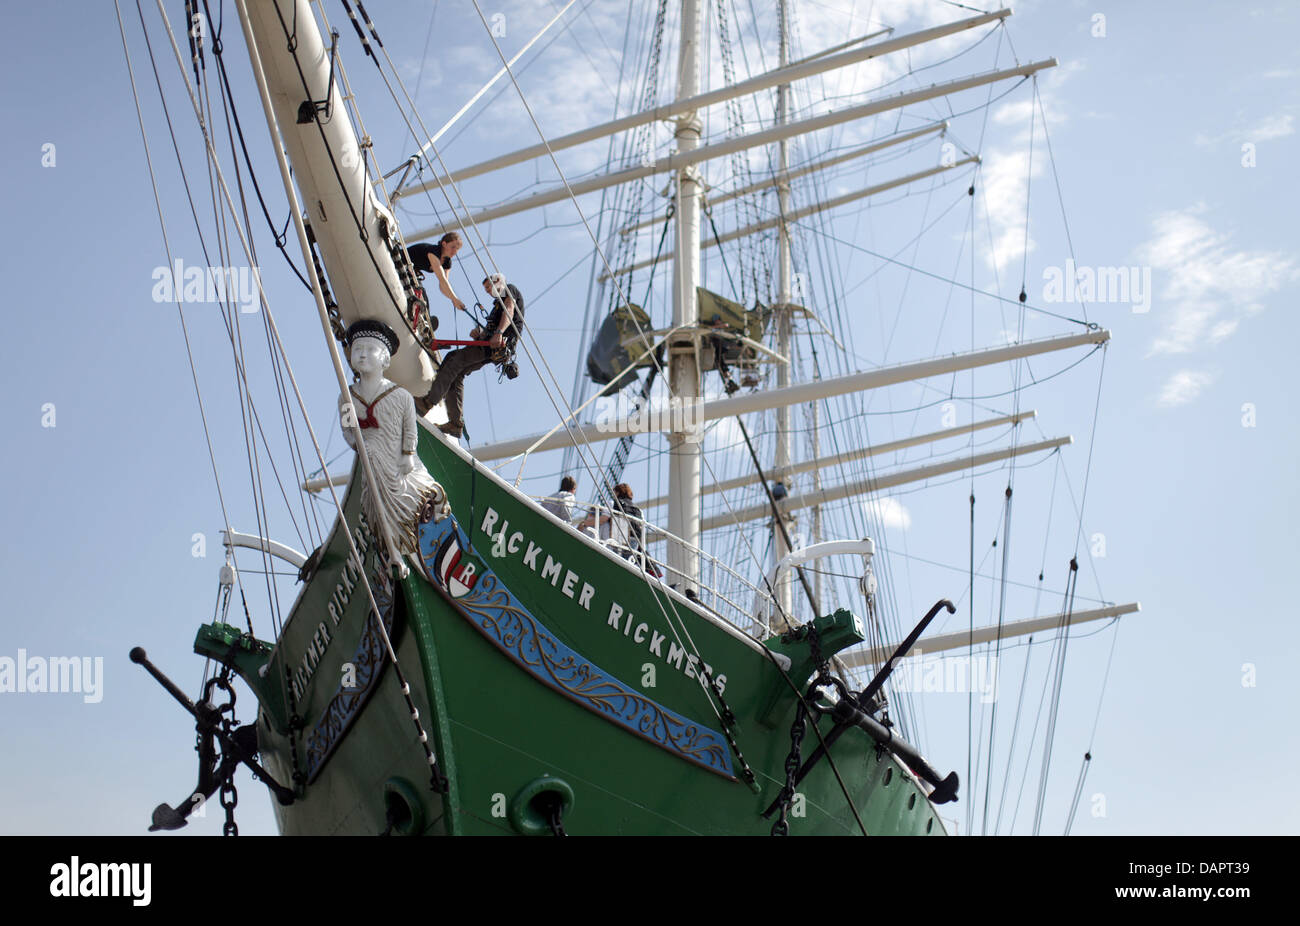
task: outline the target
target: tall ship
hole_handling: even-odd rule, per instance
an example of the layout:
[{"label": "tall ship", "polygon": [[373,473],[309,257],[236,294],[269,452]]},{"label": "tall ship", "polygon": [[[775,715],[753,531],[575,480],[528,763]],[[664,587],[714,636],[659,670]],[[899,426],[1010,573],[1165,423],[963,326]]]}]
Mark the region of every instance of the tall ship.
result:
[{"label": "tall ship", "polygon": [[[284,835],[638,834],[915,835],[999,831],[1017,750],[968,674],[966,738],[925,738],[927,657],[974,663],[1032,641],[1052,647],[1047,687],[1032,733],[1044,755],[1032,830],[1038,832],[1070,636],[1138,609],[1079,596],[1080,532],[1055,545],[1062,588],[1036,587],[1042,609],[1021,615],[1007,575],[1014,481],[1060,471],[1069,437],[1029,438],[1034,387],[1068,375],[1081,425],[1093,426],[1091,380],[1110,334],[1078,307],[981,289],[974,276],[976,242],[988,242],[980,149],[997,103],[1017,86],[1040,166],[1049,158],[1037,79],[1055,60],[1015,60],[1005,28],[1010,13],[940,3],[937,24],[906,32],[880,24],[802,49],[790,0],[749,19],[730,0],[630,3],[614,118],[584,112],[580,130],[548,135],[531,105],[523,57],[541,54],[592,2],[557,4],[534,36],[509,35],[477,0],[453,4],[475,28],[497,75],[463,105],[416,105],[385,40],[397,27],[356,0],[194,0],[131,11],[117,3],[137,107],[155,82],[171,129],[198,127],[202,161],[140,128],[151,171],[175,153],[192,206],[159,201],[169,268],[179,258],[166,229],[193,216],[208,266],[256,266],[275,247],[303,282],[299,297],[273,306],[253,272],[260,333],[228,298],[224,310],[248,451],[254,524],[235,525],[222,495],[225,553],[213,619],[196,627],[199,685],[178,684],[139,647],[130,653],[195,718],[200,768],[194,788],[154,811],[150,830],[177,830],[216,796],[235,834],[235,780],[261,782]],[[559,208],[589,247],[564,297],[516,280],[491,224]],[[486,442],[459,406],[465,370],[502,396],[545,393],[554,415],[529,434]],[[289,326],[318,326],[339,397],[337,420],[312,420],[280,334]],[[963,497],[943,550],[909,548],[905,522],[940,488]],[[473,164],[445,164],[441,150],[467,112],[493,126],[510,149]],[[375,68],[408,134],[372,138],[350,68]],[[993,546],[977,549],[975,476],[1007,482],[989,508]],[[275,390],[254,395],[243,343],[265,336]],[[935,198],[920,224],[904,229],[881,210],[922,193]],[[552,322],[582,331],[566,356],[544,349],[541,329]],[[1050,518],[1054,489],[1013,509]],[[917,273],[914,298],[874,272]],[[303,526],[296,543],[269,534],[286,517]],[[451,330],[461,308],[477,319],[468,337]],[[456,271],[475,289],[468,305],[452,291]],[[891,359],[897,346],[932,342],[903,362]],[[331,459],[328,436],[340,430],[350,449]],[[541,178],[502,200],[524,169]],[[984,55],[994,67],[946,77]],[[835,216],[865,216],[853,238]],[[287,451],[266,435],[283,418]],[[857,272],[843,266],[845,247],[862,257]],[[941,258],[917,249],[937,236]]]}]

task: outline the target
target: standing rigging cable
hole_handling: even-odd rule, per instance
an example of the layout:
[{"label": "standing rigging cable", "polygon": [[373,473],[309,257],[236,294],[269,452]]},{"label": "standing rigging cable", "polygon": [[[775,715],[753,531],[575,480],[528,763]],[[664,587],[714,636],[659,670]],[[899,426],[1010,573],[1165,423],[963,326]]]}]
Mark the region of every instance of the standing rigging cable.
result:
[{"label": "standing rigging cable", "polygon": [[[193,350],[181,303],[181,295],[178,289],[173,295],[185,345],[201,421],[223,520],[227,531],[231,531],[230,517],[221,483],[205,407],[194,361]],[[133,70],[119,5],[115,0],[115,8],[141,136],[165,250],[169,266],[174,266],[173,254],[163,213]],[[197,223],[197,211],[187,183],[186,189],[191,209]],[[176,145],[175,133],[168,114],[168,125],[174,149]],[[243,584],[239,571],[235,569],[235,579],[242,592]],[[143,13],[137,0],[137,8],[143,28]],[[248,631],[252,633],[251,616]],[[156,65],[153,71],[157,80]],[[144,36],[148,45],[147,31]]]},{"label": "standing rigging cable", "polygon": [[[282,231],[277,232],[275,223],[271,216],[253,169],[244,134],[234,104],[234,99],[224,61],[219,29],[214,35],[213,49],[212,53],[225,98],[229,101],[230,112],[246,167],[262,212],[278,249],[295,275],[309,291],[311,286],[307,279],[287,252],[287,234],[289,221],[287,217]],[[210,23],[212,19],[207,0],[203,0],[204,9]]]},{"label": "standing rigging cable", "polygon": [[[470,225],[478,236],[490,267],[483,264],[483,257],[479,255],[479,248],[472,248],[472,249],[485,275],[495,272],[500,272],[491,254],[491,250],[486,243],[486,239],[473,219],[472,214],[461,195],[458,185],[453,180],[449,184],[459,203],[461,209],[468,218]],[[379,48],[383,52],[385,60],[393,74],[407,101],[408,106],[412,108],[412,113],[419,124],[426,137],[430,139],[429,148],[433,153],[445,175],[450,177],[450,173],[443,162],[437,148],[432,143],[432,138],[419,115],[418,111],[415,111],[414,106],[396,68],[383,45],[379,42]],[[544,378],[543,385],[548,399],[552,404],[557,414],[561,419],[561,424],[569,434],[571,440],[577,443],[578,439],[570,425],[570,421],[574,413],[572,408],[569,409],[569,414],[565,415],[561,410]],[[519,343],[523,346],[526,355],[540,371],[544,369],[551,380],[555,384],[558,390],[559,385],[558,381],[549,366],[544,356],[539,353],[538,357],[534,357],[528,345],[527,340],[523,340]],[[381,77],[398,107],[401,111],[401,104],[398,102],[396,94],[388,77],[381,66],[377,56],[372,55]],[[456,206],[452,202],[446,187],[439,178],[435,177],[435,181],[446,199],[454,214],[456,213]],[[513,72],[510,71],[509,64],[500,50],[499,46],[495,42],[495,37],[493,37],[493,42],[504,65],[506,73],[510,74],[512,82],[518,91],[517,81],[515,83]],[[597,246],[597,251],[599,252],[598,242],[595,237],[586,221],[585,214],[584,216],[579,209],[579,213],[587,230],[593,241]],[[362,14],[367,25],[373,34],[376,30],[363,9]],[[408,127],[413,133],[414,129],[406,117],[405,111],[402,111],[403,118],[407,123]],[[584,467],[586,465],[594,482],[600,482],[591,472],[591,468],[584,460]],[[362,38],[363,44],[369,45],[363,34]],[[533,117],[533,125],[537,127],[536,119]],[[583,441],[587,448],[590,452],[590,446]],[[281,15],[280,19],[283,28],[283,18]],[[564,176],[561,170],[560,175],[563,180]],[[559,401],[564,402],[562,394]],[[486,27],[486,21],[480,17]],[[621,288],[618,293],[623,296]],[[527,109],[527,104],[525,99],[525,106]],[[490,26],[488,30],[491,35]],[[331,161],[333,157],[331,152]],[[527,334],[527,328],[524,333]],[[538,130],[540,135],[540,127]],[[558,163],[556,165],[558,171]],[[594,461],[594,453],[592,455]],[[553,163],[554,158],[552,154]]]},{"label": "standing rigging cable", "polygon": [[[499,56],[505,65],[508,73],[510,73],[511,79],[524,104],[525,108],[528,112],[534,126],[545,143],[545,136],[542,132],[531,109],[518,86],[517,81],[515,81],[513,73],[510,72],[508,65],[498,43],[492,33],[485,16],[475,0],[475,7],[481,21],[485,29],[488,33]],[[588,233],[593,239],[593,243],[596,243],[598,254],[599,252],[599,243],[595,239],[594,235],[580,207],[577,207],[576,199],[570,189],[569,193],[571,201],[573,201],[575,206],[578,210],[579,214]],[[832,760],[831,767],[834,772],[844,794],[849,803],[851,809],[857,819],[857,812],[850,797],[839,776],[838,772],[835,767]],[[567,189],[568,187],[568,182],[563,172],[555,158],[554,153],[550,151],[549,144],[547,144],[547,150],[555,167]],[[692,647],[698,655],[698,649],[695,645],[683,621],[681,624],[681,629],[687,636],[687,640],[690,641]],[[665,594],[664,596],[667,600],[674,613],[676,613],[676,606],[672,599]],[[713,704],[712,697],[709,700],[710,705],[717,714],[719,708]],[[677,628],[670,619],[669,623],[676,636]],[[663,606],[659,599],[658,595],[656,595],[656,602],[659,603],[662,611]],[[865,834],[865,829],[862,825],[860,819],[857,820],[860,826]],[[817,732],[820,738],[820,733],[814,724],[814,731]],[[654,589],[654,585],[647,580],[647,584]],[[773,664],[776,664],[774,656],[768,655],[772,658]],[[720,693],[718,693],[715,685],[713,689],[720,697]],[[606,264],[607,272],[609,269],[608,264]],[[664,611],[665,617],[667,617],[667,613]],[[614,285],[618,286],[617,280]],[[727,724],[724,719],[724,726]],[[621,287],[619,287],[621,296]],[[625,295],[623,300],[626,301]],[[545,362],[543,357],[543,363]]]},{"label": "standing rigging cable", "polygon": [[1085,781],[1092,758],[1090,750],[1084,754],[1067,818],[1063,835],[1069,836],[1072,826],[1083,791]]},{"label": "standing rigging cable", "polygon": [[[605,220],[609,217],[607,249],[616,253],[615,263],[623,267],[634,261],[618,255],[619,250],[635,255],[636,241],[634,237],[623,235],[618,226],[623,214],[623,202],[629,188],[634,201],[630,209],[634,217],[639,214],[644,184],[638,183],[602,189],[599,210],[597,238],[605,228]],[[599,281],[598,266],[599,255],[593,249],[588,277],[581,330],[583,334],[582,341],[589,343],[596,331],[592,316],[597,306],[604,304],[605,282]],[[648,56],[651,64],[643,82],[643,99],[647,94],[653,99],[656,94],[659,57],[663,34],[663,16],[666,11],[666,0],[660,4]],[[618,115],[625,74],[630,60],[628,50],[636,25],[629,0],[629,12],[620,64],[619,78],[614,98],[613,117]],[[642,148],[644,157],[649,158],[652,127],[640,127],[624,140],[622,163],[628,166],[633,151]],[[569,401],[571,407],[582,405],[588,381],[581,366],[575,366],[573,383]],[[616,134],[610,134],[604,170],[610,172],[615,162]],[[574,447],[566,447],[563,452],[561,470],[566,472],[574,466]],[[645,129],[644,145],[638,146],[635,140],[641,138]],[[634,70],[639,70],[639,53]]]},{"label": "standing rigging cable", "polygon": [[[853,506],[848,509],[852,514],[850,532],[879,538],[880,589],[881,607],[868,609],[869,628],[873,645],[883,645],[889,641],[902,638],[905,630],[896,616],[901,613],[895,591],[895,583],[887,547],[884,543],[885,526],[874,506]],[[804,247],[816,254],[822,282],[829,304],[835,312],[834,320],[842,336],[852,345],[853,326],[845,322],[842,294],[845,289],[845,274],[835,252],[826,253],[820,248]],[[910,693],[904,693],[901,700],[908,705],[908,710],[899,714],[898,720],[905,733],[912,741],[919,742],[919,729],[912,719],[920,715]],[[859,478],[874,478],[876,470],[868,458],[855,465]],[[827,428],[838,456],[846,448],[837,427]],[[814,378],[824,375],[811,333],[809,339],[812,353]],[[811,220],[820,227],[812,230],[826,237],[826,215],[820,212]],[[866,428],[862,426],[854,443],[861,446],[869,446],[872,439]],[[830,195],[818,185],[824,183],[815,176],[811,181],[818,190],[815,198],[824,200]],[[849,397],[841,396],[834,400],[847,411]],[[848,372],[843,363],[843,354],[837,376]],[[804,294],[809,300],[815,299],[815,293],[810,290]],[[811,280],[811,269],[804,275]],[[853,416],[845,414],[843,421]],[[859,520],[865,518],[865,527]]]},{"label": "standing rigging cable", "polygon": [[[1049,733],[1046,741],[1043,768],[1039,784],[1039,796],[1035,819],[1034,834],[1040,831],[1042,809],[1046,791],[1056,717],[1059,706],[1061,682],[1060,676],[1064,669],[1064,654],[1069,636],[1069,620],[1072,613],[1078,575],[1078,557],[1082,536],[1082,527],[1088,489],[1090,482],[1092,456],[1095,449],[1096,432],[1099,416],[1101,393],[1104,376],[1106,354],[1103,350],[1099,373],[1097,391],[1083,486],[1080,503],[1078,523],[1075,533],[1075,553],[1070,562],[1070,582],[1064,617],[1066,623],[1061,650],[1060,669],[1053,694],[1052,709],[1049,718]],[[1087,763],[1091,761],[1091,746],[1086,754],[1085,764],[1078,787],[1082,789],[1082,775],[1086,775]]]},{"label": "standing rigging cable", "polygon": [[1055,654],[1056,658],[1052,671],[1052,692],[1044,741],[1044,751],[1039,780],[1032,833],[1039,836],[1054,742],[1055,728],[1058,715],[1070,629],[1070,622],[1078,574],[1077,557],[1072,557],[1070,561],[1061,622],[1058,626],[1059,644]]},{"label": "standing rigging cable", "polygon": [[[368,575],[362,570],[360,582],[366,592],[378,629],[413,721],[430,770],[432,788],[442,790],[446,785],[412,699],[410,686],[406,682],[382,618]],[[307,414],[305,403],[292,372],[283,343],[278,334],[261,282],[257,280],[259,296],[278,349],[280,353],[318,458],[324,468],[323,454]],[[188,92],[196,116],[202,124],[202,108],[185,74],[179,49],[166,12],[159,2],[159,11]],[[316,290],[318,308],[339,378],[346,385],[330,331],[323,299]],[[260,64],[247,22],[247,9],[241,0],[239,4],[241,16],[256,76],[261,76]],[[222,193],[226,206],[232,215],[236,214],[234,203],[218,164],[215,179]],[[291,204],[297,202],[282,151],[279,157],[282,175]],[[264,82],[260,82],[258,90],[262,92],[271,136],[275,137],[274,119]],[[295,212],[296,226],[305,256],[309,257],[309,249],[301,219]],[[326,481],[341,522],[346,524],[347,520],[333,485]],[[344,534],[349,546],[350,554],[359,561],[363,561],[358,552],[350,530],[345,530]],[[386,540],[395,571],[404,569],[400,556],[392,555],[393,547],[390,537]],[[235,229],[246,254],[251,259],[250,246],[241,228],[236,224]],[[358,450],[368,479],[373,479],[363,444]],[[215,153],[211,140],[205,133],[204,138],[210,164]]]},{"label": "standing rigging cable", "polygon": [[[1001,654],[1002,632],[1005,615],[1007,574],[1009,567],[1010,538],[1013,486],[1017,458],[1013,455],[1008,466],[1008,478],[1005,494],[1004,528],[996,642],[994,653],[994,672]],[[1020,341],[1024,335],[1028,252],[1034,132],[1034,113],[1032,107],[1029,137],[1029,151],[1026,170],[1026,199],[1022,253],[1022,284],[1019,296],[1020,304],[1017,336]],[[995,749],[997,702],[995,698],[990,709],[988,765],[981,832],[986,836]],[[1013,375],[1013,414],[1018,415],[1020,411],[1020,385],[1022,362],[1017,360]],[[1013,430],[1012,450],[1017,446],[1020,430],[1017,425]]]},{"label": "standing rigging cable", "polygon": [[[246,378],[239,373],[247,369],[242,336],[241,313],[235,306],[231,287],[226,287],[221,306],[222,314],[232,346],[233,358],[237,373],[235,383],[238,392],[256,527],[258,536],[269,536],[271,532],[262,471],[262,459],[257,440],[260,430],[253,430],[252,391]],[[212,178],[221,171],[215,143],[209,143],[205,152],[214,217],[217,227],[217,245],[221,266],[233,266],[233,250],[230,245],[228,222],[238,225],[239,215],[232,205],[228,216],[222,207]],[[244,220],[244,229],[250,244],[248,255],[250,266],[255,269],[258,265],[242,178],[234,151],[230,116],[223,97],[223,109]],[[272,564],[270,554],[263,547],[260,551],[268,603],[276,637],[283,624],[278,584],[272,581]],[[216,119],[211,97],[211,82],[203,81],[196,86],[202,94],[201,124],[205,134],[215,130]],[[190,36],[202,74],[206,75],[206,59],[203,54],[203,30],[190,29]],[[279,478],[265,435],[261,435],[278,482]],[[288,514],[298,530],[290,505]],[[214,43],[220,41],[219,32],[214,34]],[[197,18],[197,2],[193,7]],[[304,540],[299,529],[299,541]]]},{"label": "standing rigging cable", "polygon": [[[602,501],[608,500],[608,494],[614,485],[620,482],[628,456],[635,441],[635,435],[629,434],[619,439],[606,475],[606,483],[597,486]],[[652,292],[657,260],[661,253],[676,209],[670,204],[656,253],[656,263],[652,263],[649,269],[650,276],[648,281],[644,302],[648,303]],[[649,402],[654,381],[659,370],[659,365],[653,365],[642,383],[639,399],[633,411],[638,412]]]},{"label": "standing rigging cable", "polygon": [[[1033,652],[1031,635],[1026,655],[1026,662],[1019,695],[1016,715],[1013,722],[1011,743],[1008,748],[1008,757],[994,833],[998,835],[1009,782],[1019,724],[1020,714],[1028,676],[1029,655]],[[1057,462],[1054,468],[1052,487],[1050,492],[1046,526],[1039,572],[1035,589],[1034,604],[1030,613],[1038,614],[1041,600],[1047,552],[1051,533],[1051,527],[1057,483],[1061,467],[1060,448],[1053,452]],[[1023,794],[1029,764],[1044,699],[1040,696],[1040,703],[1031,728],[1031,737],[1024,766],[1021,773],[1021,782],[1015,805],[1017,814]],[[1014,813],[1010,828],[1014,830]]]},{"label": "standing rigging cable", "polygon": [[[974,660],[974,577],[975,573],[974,560],[975,513],[975,473],[972,465],[970,478],[969,573],[968,585],[969,599],[969,632],[967,650],[968,665]],[[970,221],[971,248],[970,253],[971,294],[970,335],[971,351],[975,345],[975,296],[974,292],[975,274],[974,263],[975,241],[974,227],[975,215],[974,199],[975,185],[974,181],[968,191],[971,200]],[[972,784],[973,691],[968,691],[967,718],[967,781]],[[973,828],[974,801],[968,801],[966,811],[967,834],[971,835]],[[971,421],[974,420],[975,371],[973,367],[970,371],[970,392],[972,399],[970,406]],[[974,457],[974,432],[968,437],[972,462]],[[979,170],[978,164],[975,173],[978,178]]]},{"label": "standing rigging cable", "polygon": [[[906,633],[897,616],[902,613],[897,598],[891,560],[884,542],[885,524],[874,506],[865,506],[865,511],[855,505],[849,509],[852,513],[853,532],[880,538],[881,608],[868,610],[873,640],[882,645],[887,641],[900,639]],[[837,252],[804,247],[817,255],[821,279],[841,335],[852,345],[854,327],[845,321],[843,305],[845,274]],[[921,717],[911,693],[903,693],[902,700],[909,708],[899,716],[900,724],[913,741],[920,742],[919,727],[914,719]],[[818,213],[809,220],[815,227],[807,230],[829,240],[838,240],[828,231],[829,220],[825,213]],[[861,478],[875,478],[874,465],[867,459],[855,465]],[[825,181],[814,175],[811,181],[817,191],[816,200],[826,200],[831,195],[825,188]],[[872,441],[867,428],[862,427],[856,440],[857,445],[868,446]],[[837,451],[843,451],[838,428],[828,428],[831,440]],[[814,377],[822,374],[820,363],[813,345]],[[834,400],[847,411],[849,397],[841,396]],[[901,248],[898,253],[918,242],[924,230]],[[848,372],[841,356],[840,375]],[[806,227],[798,222],[795,229],[803,232]],[[810,289],[805,295],[810,299],[815,299],[815,295]],[[865,517],[866,527],[859,525],[859,517]],[[804,276],[811,281],[811,270]],[[810,346],[815,344],[810,335]],[[844,421],[854,416],[846,415]]]},{"label": "standing rigging cable", "polygon": [[[710,690],[709,687],[705,689],[710,707],[723,723],[724,727],[730,726],[726,718],[730,712],[726,709],[725,702],[721,698],[721,692],[714,683],[711,687],[711,694],[709,694]],[[535,127],[543,139],[545,141],[545,137],[537,123],[535,118],[532,114],[531,110],[528,106],[526,98],[522,98],[522,92],[520,91],[512,73],[498,44],[496,43],[495,36],[492,36],[492,41],[507,71],[510,75],[511,79],[524,102],[525,107],[528,111]],[[681,643],[681,637],[677,632],[678,628],[668,616],[666,611],[664,611],[663,602],[659,600],[659,596],[657,593],[655,597],[656,602],[660,608],[669,624],[670,628],[678,638],[678,642]],[[580,208],[578,208],[579,214],[588,233],[593,238],[593,242],[597,247],[597,252],[599,255],[599,244],[594,235],[587,221]],[[699,653],[698,647],[696,646],[687,629],[684,622],[681,622],[681,631],[686,634],[686,639],[690,644],[692,649],[698,657]],[[556,411],[561,417],[563,425],[568,429],[568,423],[573,414],[573,410],[569,409],[569,415],[564,415],[556,405]],[[565,182],[567,188],[567,181],[564,176],[564,174],[555,160],[553,152],[551,154],[552,161],[560,175],[561,179]],[[545,369],[554,381],[554,375],[550,370],[549,366],[546,362],[545,357],[541,355],[541,367]],[[482,14],[481,9],[478,9],[480,20],[491,37],[491,30]],[[650,581],[649,577],[644,575],[644,566],[642,569],[643,577],[651,588],[657,590],[657,586]],[[676,612],[676,606],[670,597],[664,594],[664,597],[668,602],[675,614]],[[722,706],[721,710],[713,700],[713,696],[717,696]],[[454,183],[452,185],[453,190],[456,194],[458,199],[460,199],[460,194]],[[549,388],[546,391],[548,396],[551,400],[553,405],[555,404],[554,398],[551,394]],[[395,71],[390,60],[387,56],[387,52],[385,50],[385,57],[389,62],[390,67]],[[623,294],[620,286],[619,293],[626,303],[626,298]],[[437,154],[436,148],[433,149],[436,158],[437,156],[441,164],[441,158]],[[487,256],[490,262],[492,259],[489,249]],[[419,120],[419,116],[417,112],[415,115],[417,120]],[[526,352],[528,349],[526,342],[524,345]],[[570,190],[570,199],[574,199]],[[464,203],[462,198],[461,204],[464,209]],[[384,79],[387,84],[387,78],[384,74]],[[529,356],[531,359],[532,355],[530,350]],[[467,207],[466,209],[466,214],[469,214]],[[681,620],[680,615],[678,615],[679,622]],[[401,84],[399,77],[398,79],[399,85]],[[444,195],[446,195],[445,189],[443,189]],[[471,224],[474,224],[471,217]],[[421,121],[421,126],[423,129],[423,124]],[[572,437],[572,432],[570,428],[570,433]],[[405,89],[403,85],[403,93]],[[477,231],[477,227],[475,224],[475,228]],[[738,747],[734,747],[738,751]],[[408,96],[408,103],[409,101],[409,94]]]}]

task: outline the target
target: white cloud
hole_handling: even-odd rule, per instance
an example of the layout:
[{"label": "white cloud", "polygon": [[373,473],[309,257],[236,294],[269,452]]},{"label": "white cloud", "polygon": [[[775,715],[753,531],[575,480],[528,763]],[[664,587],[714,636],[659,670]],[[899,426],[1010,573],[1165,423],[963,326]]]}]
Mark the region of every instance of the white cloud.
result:
[{"label": "white cloud", "polygon": [[1174,407],[1186,404],[1197,398],[1204,388],[1214,382],[1214,376],[1206,372],[1191,370],[1182,370],[1173,374],[1165,383],[1156,401],[1161,407]]},{"label": "white cloud", "polygon": [[987,260],[1000,272],[1005,268],[1021,261],[1025,253],[1032,253],[1037,247],[1032,237],[1026,238],[1024,225],[1027,192],[1026,177],[1042,174],[1042,157],[1035,158],[1031,168],[1027,146],[1012,150],[994,149],[984,156],[982,170],[982,204],[987,211],[992,238],[991,250],[985,254]]},{"label": "white cloud", "polygon": [[1242,129],[1233,129],[1218,135],[1197,134],[1194,139],[1196,144],[1203,147],[1213,146],[1229,140],[1234,143],[1249,142],[1259,143],[1289,136],[1295,133],[1295,116],[1290,113],[1277,113],[1264,118],[1248,128]]},{"label": "white cloud", "polygon": [[907,508],[897,499],[892,497],[867,498],[863,503],[868,517],[874,518],[887,529],[908,530],[911,524],[911,515]]},{"label": "white cloud", "polygon": [[1244,134],[1251,140],[1264,141],[1292,135],[1295,131],[1293,114],[1278,114],[1265,119]]},{"label": "white cloud", "polygon": [[1239,251],[1229,247],[1229,236],[1215,232],[1203,218],[1205,207],[1200,204],[1187,209],[1160,214],[1153,222],[1154,236],[1137,250],[1139,259],[1150,266],[1161,287],[1159,300],[1166,322],[1164,331],[1155,339],[1150,352],[1178,354],[1218,343],[1234,333],[1242,318],[1262,310],[1262,298],[1300,276],[1300,269],[1294,259],[1278,251]]},{"label": "white cloud", "polygon": [[[1051,118],[1051,130],[1059,130],[1066,122],[1066,106],[1059,104],[1058,97],[1061,86],[1085,66],[1080,62],[1074,61],[1047,72],[1039,78],[1039,101],[1034,100],[1028,87],[1020,91],[1021,98],[1001,103],[989,116],[994,125],[1020,128],[1005,145],[991,146],[984,152],[981,171],[982,187],[981,203],[987,211],[992,240],[991,251],[985,254],[989,265],[999,271],[1020,262],[1026,253],[1033,253],[1037,247],[1033,238],[1025,235],[1027,183],[1043,174],[1047,158],[1042,137],[1044,112]],[[1030,129],[1032,121],[1036,154],[1030,159]]]}]

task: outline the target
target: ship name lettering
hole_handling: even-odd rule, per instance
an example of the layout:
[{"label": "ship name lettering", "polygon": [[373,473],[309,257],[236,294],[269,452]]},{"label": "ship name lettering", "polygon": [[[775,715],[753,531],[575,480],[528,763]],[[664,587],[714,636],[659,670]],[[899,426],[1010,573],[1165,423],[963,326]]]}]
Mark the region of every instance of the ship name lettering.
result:
[{"label": "ship name lettering", "polygon": [[[363,521],[351,532],[358,556],[349,554],[339,574],[339,578],[325,604],[333,626],[339,626],[345,614],[347,606],[360,579],[364,554],[369,546],[369,534]],[[329,624],[322,620],[306,645],[305,652],[291,674],[295,700],[302,699],[316,669],[333,639]]]},{"label": "ship name lettering", "polygon": [[[610,601],[605,624],[636,643],[703,686],[708,686],[711,677],[719,693],[725,690],[726,674],[713,678],[713,669],[697,655],[688,655],[686,647],[670,642],[666,658],[663,648],[668,636],[656,630],[647,622],[637,622],[634,614],[615,601]],[[536,573],[539,569],[539,560],[545,552],[543,547],[531,540],[521,531],[508,534],[508,524],[495,509],[489,506],[484,512],[479,528],[493,543],[499,543],[502,555],[520,555],[524,565]],[[598,589],[548,553],[540,570],[541,577],[569,598],[575,600],[584,610],[591,611]]]},{"label": "ship name lettering", "polygon": [[318,625],[316,630],[308,641],[306,649],[297,669],[294,673],[294,681],[295,697],[300,698],[306,687],[310,682],[332,638],[325,623],[321,621]]},{"label": "ship name lettering", "polygon": [[666,661],[677,669],[682,670],[682,661],[686,653],[685,649],[678,646],[676,642],[670,643],[669,652]]}]

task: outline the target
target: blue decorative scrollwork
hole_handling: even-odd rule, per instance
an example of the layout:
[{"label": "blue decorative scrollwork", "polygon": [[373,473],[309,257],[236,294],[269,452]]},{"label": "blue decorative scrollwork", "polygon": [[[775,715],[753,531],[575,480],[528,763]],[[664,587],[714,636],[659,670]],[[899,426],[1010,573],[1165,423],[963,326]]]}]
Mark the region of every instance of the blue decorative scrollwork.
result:
[{"label": "blue decorative scrollwork", "polygon": [[467,582],[457,577],[466,540],[451,516],[440,522],[420,525],[420,552],[430,575],[449,595],[460,611],[487,639],[540,682],[613,723],[696,765],[734,779],[731,755],[722,734],[671,711],[607,673],[559,640],[520,603],[495,573],[486,565]]}]

